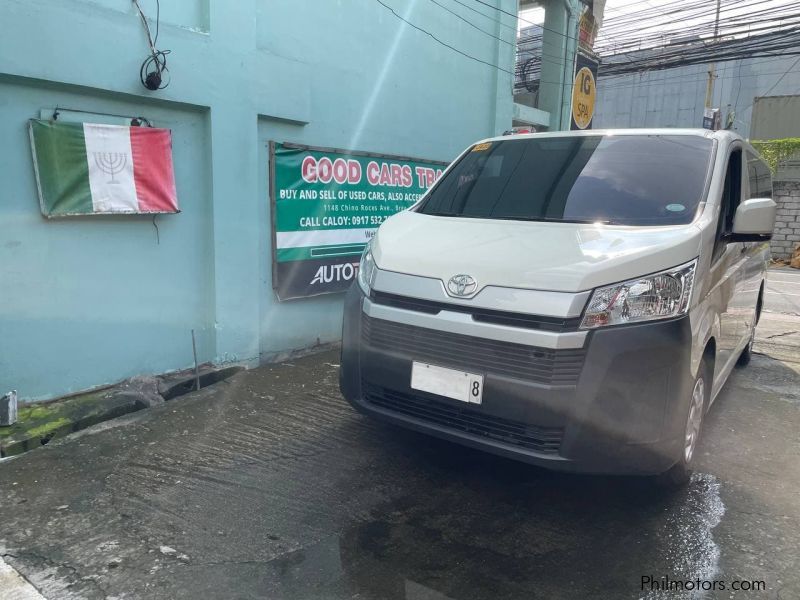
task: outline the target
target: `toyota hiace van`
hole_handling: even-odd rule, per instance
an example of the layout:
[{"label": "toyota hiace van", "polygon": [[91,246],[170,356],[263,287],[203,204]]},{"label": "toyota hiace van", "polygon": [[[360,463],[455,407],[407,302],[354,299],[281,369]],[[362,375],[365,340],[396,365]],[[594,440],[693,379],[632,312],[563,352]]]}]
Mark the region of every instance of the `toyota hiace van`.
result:
[{"label": "toyota hiace van", "polygon": [[775,219],[770,170],[751,145],[731,131],[662,129],[543,133],[482,140],[462,153],[415,206],[384,221],[363,254],[357,280],[346,296],[340,381],[343,396],[363,413],[446,439],[549,468],[589,472],[658,475],[666,483],[681,484],[689,478],[705,414],[736,364],[747,364],[762,306],[770,240]]}]

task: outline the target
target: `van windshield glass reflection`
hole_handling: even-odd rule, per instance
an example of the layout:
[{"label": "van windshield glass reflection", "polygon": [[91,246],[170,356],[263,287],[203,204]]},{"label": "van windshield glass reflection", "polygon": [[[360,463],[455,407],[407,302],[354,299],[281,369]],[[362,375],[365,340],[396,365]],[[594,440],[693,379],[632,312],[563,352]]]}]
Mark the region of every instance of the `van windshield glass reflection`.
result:
[{"label": "van windshield glass reflection", "polygon": [[477,144],[444,176],[417,211],[432,215],[521,220],[575,222],[600,222],[623,225],[677,225],[691,222],[703,197],[714,143],[699,135],[650,136],[640,135],[603,136],[598,135],[554,138],[511,139]]}]

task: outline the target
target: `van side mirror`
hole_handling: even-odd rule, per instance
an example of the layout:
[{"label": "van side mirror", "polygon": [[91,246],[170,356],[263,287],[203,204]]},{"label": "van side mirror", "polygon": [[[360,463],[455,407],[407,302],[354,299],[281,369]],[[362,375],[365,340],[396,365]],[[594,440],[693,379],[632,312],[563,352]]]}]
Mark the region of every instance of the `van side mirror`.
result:
[{"label": "van side mirror", "polygon": [[732,242],[766,241],[771,239],[773,233],[777,208],[776,202],[769,198],[753,198],[740,203],[735,213],[732,234],[727,238]]}]

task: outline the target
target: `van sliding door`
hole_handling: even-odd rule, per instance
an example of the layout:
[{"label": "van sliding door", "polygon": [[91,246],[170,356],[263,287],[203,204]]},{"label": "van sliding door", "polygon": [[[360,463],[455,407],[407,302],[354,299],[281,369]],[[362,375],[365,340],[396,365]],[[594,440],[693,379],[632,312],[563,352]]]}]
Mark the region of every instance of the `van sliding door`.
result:
[{"label": "van sliding door", "polygon": [[745,299],[741,297],[742,287],[742,270],[746,257],[742,251],[744,247],[742,243],[728,241],[728,236],[732,232],[734,216],[742,195],[742,149],[736,149],[730,154],[722,199],[711,271],[713,292],[713,300],[718,306],[720,317],[720,334],[717,344],[717,359],[716,368],[717,374],[730,362],[745,330]]}]

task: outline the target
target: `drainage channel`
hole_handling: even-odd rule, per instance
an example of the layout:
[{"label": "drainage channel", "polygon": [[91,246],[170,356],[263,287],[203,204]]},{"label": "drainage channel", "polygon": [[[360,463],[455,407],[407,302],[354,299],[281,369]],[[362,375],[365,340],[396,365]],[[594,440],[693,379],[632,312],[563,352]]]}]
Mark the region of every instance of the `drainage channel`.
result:
[{"label": "drainage channel", "polygon": [[220,370],[208,372],[204,374],[200,374],[197,380],[194,376],[182,379],[176,383],[168,385],[164,390],[160,392],[165,401],[168,401],[197,390],[197,384],[199,379],[199,390],[228,379],[237,373],[243,370],[243,367],[229,367]]},{"label": "drainage channel", "polygon": [[[161,402],[173,400],[196,390],[199,378],[199,390],[221,382],[245,369],[241,367],[228,367],[219,370],[202,373],[196,379],[194,375],[167,376],[159,377],[158,393],[148,400],[139,398],[133,393],[122,390],[122,386],[105,398],[105,408],[98,412],[88,412],[82,415],[79,410],[68,422],[56,427],[49,427],[47,422],[32,428],[27,432],[21,430],[18,439],[4,440],[0,437],[0,460],[13,457],[46,445],[56,438],[62,438],[95,425],[148,408]],[[41,429],[46,429],[46,433],[40,434],[34,432]]]}]

